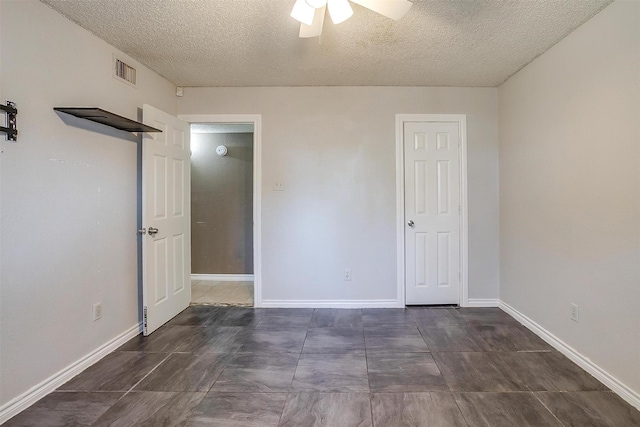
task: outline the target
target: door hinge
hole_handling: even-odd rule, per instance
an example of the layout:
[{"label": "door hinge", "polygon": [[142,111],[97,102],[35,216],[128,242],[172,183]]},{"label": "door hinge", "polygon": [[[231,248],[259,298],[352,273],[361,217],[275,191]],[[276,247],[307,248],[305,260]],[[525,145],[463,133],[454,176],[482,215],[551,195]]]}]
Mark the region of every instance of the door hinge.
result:
[{"label": "door hinge", "polygon": [[147,306],[144,306],[143,309],[143,333],[146,337],[147,333],[147,322],[148,318],[147,311],[148,313]]},{"label": "door hinge", "polygon": [[461,206],[458,207],[459,215],[461,215]]},{"label": "door hinge", "polygon": [[461,274],[459,271],[459,281],[461,281]]}]

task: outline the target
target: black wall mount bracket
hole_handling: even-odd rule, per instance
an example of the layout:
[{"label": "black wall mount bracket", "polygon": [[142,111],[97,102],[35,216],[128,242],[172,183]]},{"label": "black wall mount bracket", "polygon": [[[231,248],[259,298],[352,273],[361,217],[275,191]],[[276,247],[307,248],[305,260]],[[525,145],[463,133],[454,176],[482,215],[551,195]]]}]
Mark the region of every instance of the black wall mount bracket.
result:
[{"label": "black wall mount bracket", "polygon": [[0,126],[0,132],[6,133],[6,140],[16,142],[18,133],[17,128],[17,123],[16,119],[18,111],[15,102],[7,101],[5,105],[0,104],[0,110],[6,113],[7,117],[6,121],[7,127]]}]

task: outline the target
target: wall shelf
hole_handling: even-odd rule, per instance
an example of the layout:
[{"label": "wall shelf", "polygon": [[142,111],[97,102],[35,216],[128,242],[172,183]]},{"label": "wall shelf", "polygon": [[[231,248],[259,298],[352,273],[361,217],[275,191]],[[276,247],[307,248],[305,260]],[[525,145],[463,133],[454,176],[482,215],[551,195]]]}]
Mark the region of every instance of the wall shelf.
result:
[{"label": "wall shelf", "polygon": [[121,130],[132,132],[163,132],[160,130],[126,118],[107,111],[100,108],[90,107],[54,107],[54,110],[66,113],[76,117],[88,120],[109,126]]}]

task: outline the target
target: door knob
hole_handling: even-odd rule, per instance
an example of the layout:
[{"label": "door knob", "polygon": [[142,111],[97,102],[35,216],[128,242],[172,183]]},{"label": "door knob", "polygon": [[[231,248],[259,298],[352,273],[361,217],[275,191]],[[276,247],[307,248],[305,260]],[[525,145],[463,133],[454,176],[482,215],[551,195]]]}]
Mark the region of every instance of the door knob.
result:
[{"label": "door knob", "polygon": [[415,225],[413,220],[409,220],[408,223],[408,224],[410,227],[414,227],[414,225]]},{"label": "door knob", "polygon": [[152,236],[153,236],[159,232],[158,228],[150,227],[148,229],[148,234]]}]

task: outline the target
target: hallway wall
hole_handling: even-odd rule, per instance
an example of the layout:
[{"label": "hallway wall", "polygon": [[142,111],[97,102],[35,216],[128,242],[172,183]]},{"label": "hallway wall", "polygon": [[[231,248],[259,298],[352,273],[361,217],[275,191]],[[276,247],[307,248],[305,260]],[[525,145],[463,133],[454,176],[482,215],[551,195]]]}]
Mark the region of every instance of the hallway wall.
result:
[{"label": "hallway wall", "polygon": [[[253,133],[191,133],[191,208],[192,274],[253,274]],[[216,148],[223,144],[229,152],[223,157],[216,155]]]}]

